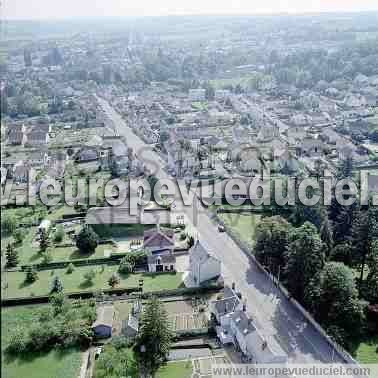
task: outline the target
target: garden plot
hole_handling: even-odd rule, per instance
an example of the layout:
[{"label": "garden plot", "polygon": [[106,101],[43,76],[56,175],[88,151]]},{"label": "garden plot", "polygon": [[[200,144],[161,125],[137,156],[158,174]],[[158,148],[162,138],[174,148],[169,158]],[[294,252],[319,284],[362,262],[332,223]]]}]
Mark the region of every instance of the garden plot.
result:
[{"label": "garden plot", "polygon": [[174,331],[184,331],[195,330],[207,327],[207,321],[205,313],[188,313],[186,314],[178,314],[170,316],[170,320]]},{"label": "garden plot", "polygon": [[212,365],[215,364],[229,364],[230,362],[226,356],[218,356],[214,357],[211,357],[196,359],[193,360],[193,371],[194,375],[193,376],[195,375],[202,378],[211,378],[212,376]]}]

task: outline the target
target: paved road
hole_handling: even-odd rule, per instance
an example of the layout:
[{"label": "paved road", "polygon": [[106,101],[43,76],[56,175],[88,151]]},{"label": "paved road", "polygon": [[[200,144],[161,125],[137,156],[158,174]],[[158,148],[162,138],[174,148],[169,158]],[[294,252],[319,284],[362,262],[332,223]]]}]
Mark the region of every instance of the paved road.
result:
[{"label": "paved road", "polygon": [[[207,211],[200,205],[199,201],[195,201],[195,206],[189,207],[183,207],[176,201],[178,206],[175,211],[182,211],[195,226],[199,236],[218,257],[222,262],[222,273],[227,283],[235,282],[237,289],[247,301],[248,311],[269,342],[269,338],[275,338],[288,355],[291,363],[308,363],[331,362],[338,363],[343,362],[338,353],[333,353],[332,349],[326,341],[312,325],[308,324],[302,314],[293,306],[258,268],[254,262],[244,253],[226,233],[219,233],[208,215]],[[161,158],[138,137],[132,131],[121,117],[106,101],[99,99],[100,104],[106,113],[113,121],[119,135],[123,135],[126,139],[128,144],[154,173],[157,178],[168,178],[167,174],[162,168],[165,164]]]}]

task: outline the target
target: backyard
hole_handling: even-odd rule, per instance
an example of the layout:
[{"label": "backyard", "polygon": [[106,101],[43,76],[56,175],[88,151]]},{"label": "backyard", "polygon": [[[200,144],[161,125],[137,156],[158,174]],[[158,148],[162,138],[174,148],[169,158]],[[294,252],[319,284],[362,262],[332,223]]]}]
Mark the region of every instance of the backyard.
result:
[{"label": "backyard", "polygon": [[7,345],[9,337],[9,330],[13,329],[22,322],[23,327],[29,327],[33,322],[36,313],[40,307],[36,306],[24,307],[2,308],[1,313],[2,317],[1,330],[2,364],[2,376],[9,378],[18,378],[22,377],[37,378],[77,378],[81,363],[81,352],[73,349],[65,350],[54,350],[44,353],[29,353],[21,357],[14,357],[4,354],[4,350]]},{"label": "backyard", "polygon": [[[78,251],[75,245],[67,246],[69,240],[65,239],[61,245],[57,244],[55,245],[51,243],[49,250],[52,258],[51,262],[62,261],[67,261],[81,259],[99,258],[104,257],[104,251],[115,252],[116,250],[112,244],[102,244],[98,246],[93,254],[83,254]],[[43,255],[40,251],[39,244],[34,240],[36,231],[36,227],[33,227],[28,230],[24,239],[21,245],[17,247],[19,255],[19,265],[25,265],[42,263],[43,259]],[[71,239],[70,243],[73,243]]]},{"label": "backyard", "polygon": [[190,378],[192,375],[192,362],[190,361],[180,361],[178,362],[172,362],[168,363],[164,366],[159,369],[156,376],[158,378]]},{"label": "backyard", "polygon": [[[74,271],[70,274],[66,273],[66,269],[42,270],[38,272],[38,278],[35,282],[30,284],[25,282],[25,272],[7,272],[3,274],[3,298],[16,297],[24,297],[31,296],[48,295],[51,289],[52,282],[55,276],[60,277],[65,293],[80,291],[90,291],[104,289],[110,289],[108,282],[110,276],[118,270],[118,265],[103,265],[99,266],[92,266],[76,267]],[[140,278],[144,280],[144,284],[143,291],[149,292],[174,289],[179,288],[182,284],[182,273],[168,274],[150,274],[138,273],[140,274],[119,275],[121,281],[115,288],[123,288],[138,287]],[[84,278],[84,274],[92,270],[96,272],[91,284]]]}]

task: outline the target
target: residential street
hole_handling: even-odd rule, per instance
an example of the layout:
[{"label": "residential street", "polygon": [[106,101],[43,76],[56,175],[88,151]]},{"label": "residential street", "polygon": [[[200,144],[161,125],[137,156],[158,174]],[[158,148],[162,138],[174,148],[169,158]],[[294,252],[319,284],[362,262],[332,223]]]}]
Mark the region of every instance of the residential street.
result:
[{"label": "residential street", "polygon": [[[291,363],[342,362],[341,356],[331,348],[325,340],[312,325],[306,323],[302,315],[280,292],[271,282],[245,254],[226,233],[220,233],[209,217],[207,212],[197,200],[194,207],[182,207],[176,200],[175,212],[183,211],[188,219],[193,223],[201,239],[221,260],[223,264],[223,274],[227,283],[235,282],[237,289],[247,301],[247,310],[269,342],[270,337],[274,337],[288,354]],[[114,123],[116,133],[125,137],[128,145],[134,149],[138,156],[154,174],[159,179],[169,177],[163,169],[164,163],[159,156],[127,127],[126,123],[116,111],[104,100],[99,98],[99,102],[106,113]]]}]

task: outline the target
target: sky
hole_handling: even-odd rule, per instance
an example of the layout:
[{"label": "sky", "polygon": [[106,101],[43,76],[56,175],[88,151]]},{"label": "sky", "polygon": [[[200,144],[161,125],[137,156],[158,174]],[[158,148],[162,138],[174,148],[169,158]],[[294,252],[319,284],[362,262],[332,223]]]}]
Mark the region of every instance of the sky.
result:
[{"label": "sky", "polygon": [[156,16],[193,14],[236,14],[287,13],[328,12],[341,11],[345,12],[378,10],[378,0],[372,0],[0,0],[2,4],[1,14],[4,19],[57,19],[110,16]]}]

